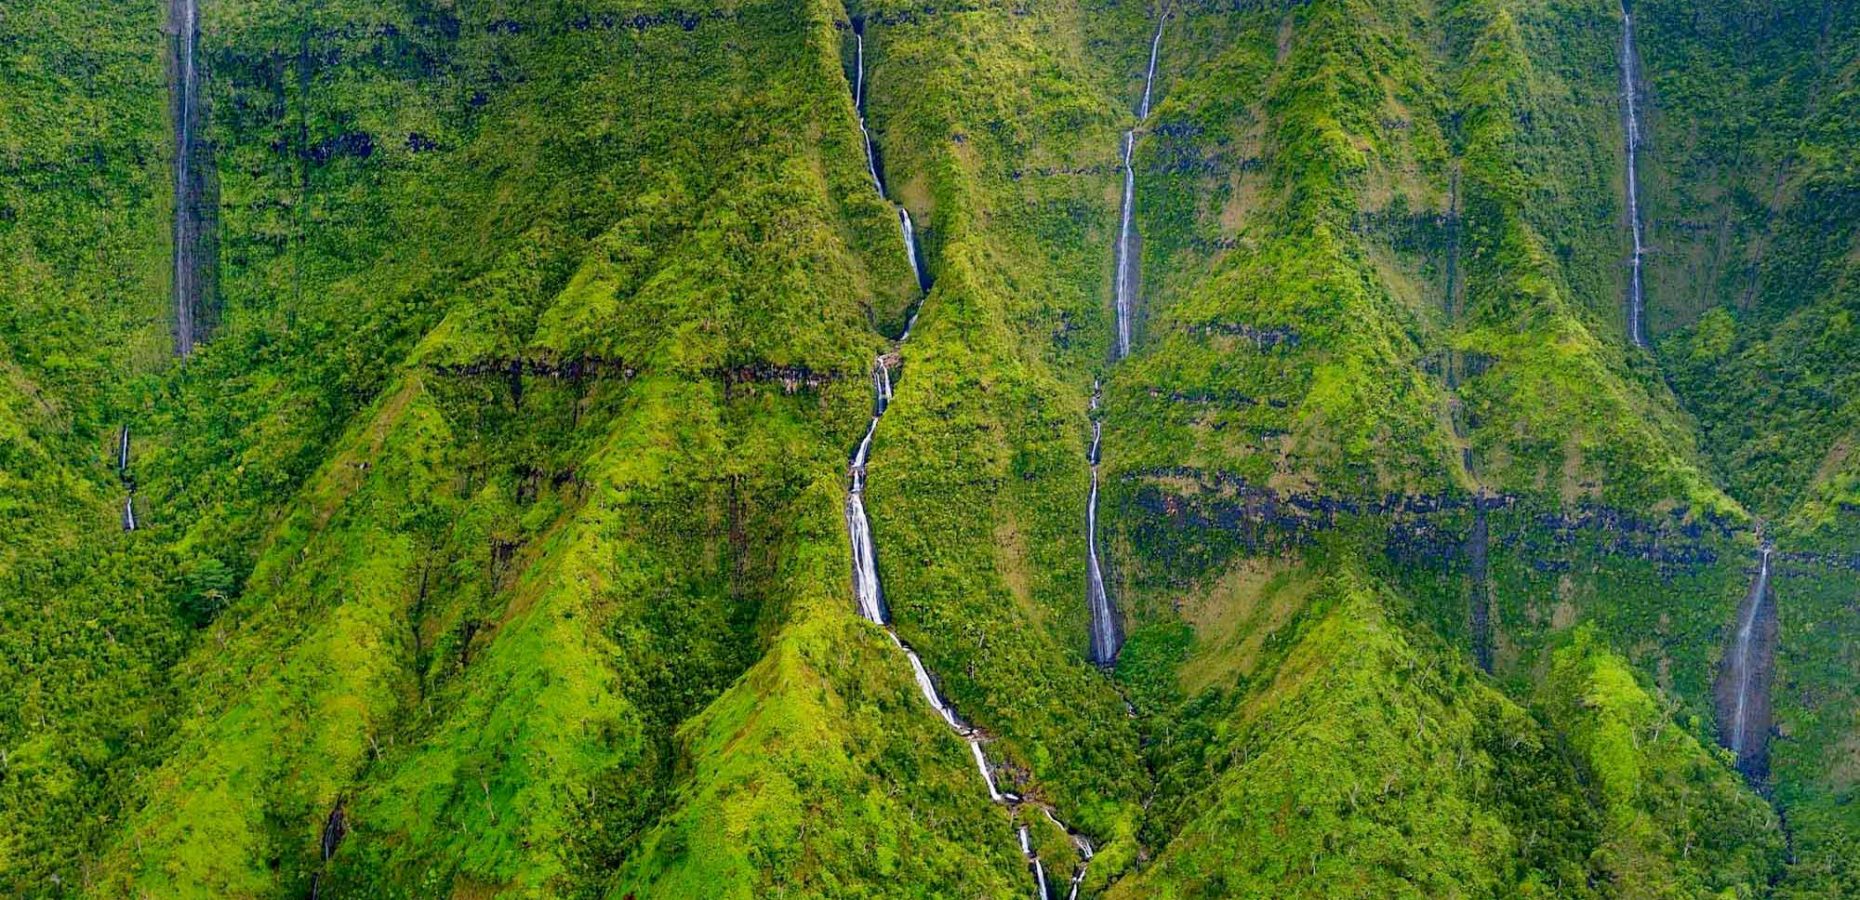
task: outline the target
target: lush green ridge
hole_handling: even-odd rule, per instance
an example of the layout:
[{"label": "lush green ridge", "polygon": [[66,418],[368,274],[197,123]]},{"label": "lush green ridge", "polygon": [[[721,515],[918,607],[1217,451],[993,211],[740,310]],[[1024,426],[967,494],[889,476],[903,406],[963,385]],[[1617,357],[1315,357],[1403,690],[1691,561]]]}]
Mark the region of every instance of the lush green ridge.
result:
[{"label": "lush green ridge", "polygon": [[73,877],[94,853],[140,770],[162,754],[169,667],[184,641],[167,599],[168,552],[122,538],[119,524],[125,489],[111,468],[115,438],[140,376],[166,353],[166,219],[171,195],[165,159],[162,12],[156,5],[11,4],[0,18],[0,74],[8,98],[0,103],[0,516],[0,784],[0,893],[42,891],[50,876]]},{"label": "lush green ridge", "polygon": [[[1825,0],[1640,0],[1652,352],[1626,347],[1618,6],[1610,0],[1315,0],[1295,3],[909,2],[562,0],[542,4],[221,0],[203,6],[202,58],[219,204],[219,325],[185,366],[167,359],[169,150],[162,8],[32,0],[0,16],[0,689],[0,893],[23,896],[1019,896],[1031,888],[1014,832],[1023,822],[1056,883],[1081,857],[1037,811],[990,805],[967,748],[924,703],[892,642],[851,609],[844,466],[870,411],[869,369],[917,299],[892,209],[872,191],[851,98],[852,28],[865,35],[867,116],[890,197],[911,210],[932,282],[872,454],[866,498],[895,625],[984,743],[1006,788],[1048,805],[1095,842],[1086,896],[1829,896],[1860,891],[1853,630],[1860,471],[1851,444],[1856,14]],[[1714,745],[1712,686],[1748,585],[1755,522],[1779,544],[1772,778],[1746,785]],[[1131,641],[1112,671],[1087,664],[1084,528],[1090,388],[1105,380],[1103,551]],[[1119,136],[1134,123],[1142,284],[1133,357],[1111,363]],[[1152,33],[1167,12],[1151,119],[1131,121]],[[122,423],[135,435],[127,474],[109,466]],[[117,517],[133,482],[143,529],[125,535]]]}]

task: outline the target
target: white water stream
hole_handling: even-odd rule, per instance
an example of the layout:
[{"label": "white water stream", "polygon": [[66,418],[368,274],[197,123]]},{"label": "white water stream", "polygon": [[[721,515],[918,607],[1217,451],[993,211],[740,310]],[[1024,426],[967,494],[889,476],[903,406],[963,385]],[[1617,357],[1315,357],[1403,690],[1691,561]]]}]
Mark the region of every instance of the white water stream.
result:
[{"label": "white water stream", "polygon": [[[1160,15],[1151,41],[1141,100],[1137,112],[1137,125],[1124,133],[1121,153],[1123,184],[1117,245],[1114,290],[1116,325],[1114,361],[1129,355],[1138,276],[1133,219],[1135,206],[1134,143],[1136,134],[1150,114],[1162,38],[1167,19],[1166,12]],[[1117,611],[1107,592],[1098,544],[1097,519],[1100,488],[1102,421],[1096,414],[1100,404],[1100,385],[1094,384],[1092,398],[1092,439],[1087,458],[1092,471],[1087,513],[1088,564],[1087,597],[1090,619],[1090,657],[1097,665],[1113,665],[1123,642]]]},{"label": "white water stream", "polygon": [[[890,622],[877,567],[876,550],[863,498],[866,481],[866,469],[879,422],[891,406],[893,394],[892,368],[884,356],[875,361],[873,374],[874,414],[849,464],[849,487],[845,512],[852,553],[852,584],[856,606],[861,616],[884,627],[889,637],[907,659],[921,695],[942,720],[965,739],[990,800],[1017,810],[1023,805],[1021,796],[1002,790],[984,749],[985,735],[962,720],[953,707],[939,693],[934,678],[917,653],[900,639]],[[857,72],[854,77],[854,99],[867,154],[868,172],[881,199],[887,198],[864,115],[864,45],[862,32],[855,26]],[[920,266],[913,224],[907,210],[898,205],[902,237],[920,290],[927,294],[929,285]],[[1051,900],[1043,864],[1033,848],[1027,828],[1023,824],[1019,830],[1022,854],[1029,859],[1041,900]],[[909,340],[921,309],[921,297],[896,344],[900,350]],[[1072,880],[1073,898],[1086,868],[1082,862]],[[1043,804],[1039,807],[1056,826],[1072,834]],[[1089,848],[1089,843],[1075,836],[1081,847]],[[1090,859],[1088,850],[1081,858]]]},{"label": "white water stream", "polygon": [[1639,199],[1638,165],[1641,137],[1637,97],[1638,89],[1636,78],[1637,55],[1635,47],[1633,18],[1624,2],[1622,7],[1623,35],[1621,59],[1622,87],[1625,108],[1626,152],[1626,187],[1632,237],[1632,249],[1628,320],[1629,337],[1636,347],[1645,347],[1643,259],[1645,252],[1643,223]]},{"label": "white water stream", "polygon": [[1753,678],[1756,667],[1753,653],[1757,645],[1757,631],[1768,592],[1771,570],[1770,565],[1772,550],[1766,546],[1762,551],[1759,571],[1747,600],[1748,610],[1738,632],[1736,654],[1733,662],[1736,684],[1734,711],[1730,732],[1731,749],[1742,763],[1747,754],[1749,725],[1748,716]]}]

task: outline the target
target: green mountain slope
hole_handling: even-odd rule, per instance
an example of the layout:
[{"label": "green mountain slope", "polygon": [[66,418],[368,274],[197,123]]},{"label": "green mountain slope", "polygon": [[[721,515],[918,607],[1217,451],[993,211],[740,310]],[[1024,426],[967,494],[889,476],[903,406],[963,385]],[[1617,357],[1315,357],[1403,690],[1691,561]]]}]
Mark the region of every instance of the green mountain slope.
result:
[{"label": "green mountain slope", "polygon": [[[1311,0],[1307,2],[822,2],[208,0],[198,10],[208,282],[194,354],[172,359],[174,6],[31,0],[0,11],[0,760],[0,894],[31,897],[1015,897],[1037,890],[1090,897],[1824,897],[1860,891],[1860,693],[1852,678],[1860,471],[1852,395],[1857,16],[1825,0]],[[1637,28],[1648,348],[1629,335],[1631,228],[1622,87],[1624,12]],[[867,622],[853,603],[849,492],[860,489],[890,620]],[[1097,551],[1123,652],[1095,666],[1086,580]],[[1754,752],[1719,748],[1742,695],[1761,738]],[[1116,282],[1126,215],[1134,292],[1124,310]],[[882,400],[861,481],[848,464]],[[1768,592],[1752,592],[1761,548],[1774,548]]]}]

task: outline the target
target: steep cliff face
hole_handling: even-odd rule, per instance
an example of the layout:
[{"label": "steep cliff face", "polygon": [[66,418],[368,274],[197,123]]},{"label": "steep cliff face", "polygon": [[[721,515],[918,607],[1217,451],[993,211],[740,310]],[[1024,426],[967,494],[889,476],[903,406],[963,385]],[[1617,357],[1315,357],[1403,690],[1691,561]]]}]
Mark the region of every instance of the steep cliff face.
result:
[{"label": "steep cliff face", "polygon": [[[180,33],[172,11],[33,0],[1,15],[0,182],[0,505],[11,523],[0,556],[0,892],[25,896],[1025,896],[1033,879],[1078,896],[1823,896],[1855,889],[1853,609],[1860,535],[1849,384],[1856,15],[1822,0],[1522,0],[1109,3],[482,3],[214,0]],[[846,509],[855,486],[871,568],[886,615],[860,614]],[[193,113],[175,117],[183,36],[193,34]],[[1636,100],[1633,192],[1625,89]],[[138,528],[117,523],[131,489]]]}]

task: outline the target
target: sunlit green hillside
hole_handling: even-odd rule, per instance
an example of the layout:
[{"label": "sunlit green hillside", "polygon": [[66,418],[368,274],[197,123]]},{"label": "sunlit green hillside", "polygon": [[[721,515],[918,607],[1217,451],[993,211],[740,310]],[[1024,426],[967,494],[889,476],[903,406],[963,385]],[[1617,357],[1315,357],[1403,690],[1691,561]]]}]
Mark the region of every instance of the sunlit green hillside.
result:
[{"label": "sunlit green hillside", "polygon": [[[878,897],[1860,897],[1860,331],[1860,10],[1829,0],[1100,0],[749,0],[678,5],[652,0],[18,0],[0,14],[0,895],[97,898]],[[873,622],[855,602],[855,562],[869,535],[883,609]],[[177,249],[204,275],[188,331],[176,303]],[[1636,224],[1645,298],[1634,306]],[[200,177],[176,183],[182,145]]]}]

